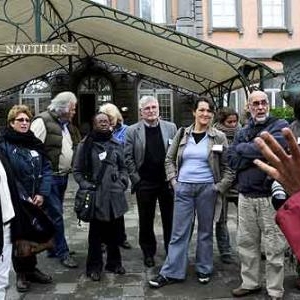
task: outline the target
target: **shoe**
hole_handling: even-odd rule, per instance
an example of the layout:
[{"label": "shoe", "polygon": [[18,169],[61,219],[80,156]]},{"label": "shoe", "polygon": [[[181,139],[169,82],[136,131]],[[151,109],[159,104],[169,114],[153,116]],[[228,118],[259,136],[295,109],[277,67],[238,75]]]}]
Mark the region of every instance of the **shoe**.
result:
[{"label": "shoe", "polygon": [[77,268],[78,266],[78,264],[72,256],[67,256],[67,257],[61,260],[61,264],[66,267],[71,268]]},{"label": "shoe", "polygon": [[278,297],[272,296],[269,295],[268,299],[271,300],[282,300],[283,298],[282,297]]},{"label": "shoe", "polygon": [[242,297],[252,294],[259,293],[261,291],[261,287],[254,289],[245,289],[241,287],[239,287],[237,288],[232,290],[232,295],[235,297]]},{"label": "shoe", "polygon": [[127,272],[126,271],[124,267],[122,266],[111,267],[109,266],[105,266],[105,270],[116,274],[123,275]]},{"label": "shoe", "polygon": [[130,243],[126,240],[118,246],[122,247],[124,249],[131,249],[132,247]]},{"label": "shoe", "polygon": [[34,282],[43,284],[47,284],[52,283],[53,280],[51,276],[46,274],[42,272],[38,269],[36,268],[33,272],[27,273],[26,274],[26,280],[31,281],[29,282]]},{"label": "shoe", "polygon": [[98,272],[93,272],[88,276],[90,277],[92,281],[100,281],[101,277],[101,274]]},{"label": "shoe", "polygon": [[25,292],[29,291],[30,287],[30,282],[26,280],[26,277],[24,273],[17,273],[16,286],[17,291],[20,292]]},{"label": "shoe", "polygon": [[199,272],[197,272],[198,281],[202,284],[207,284],[210,280],[211,275],[210,274],[206,274]]},{"label": "shoe", "polygon": [[155,288],[159,288],[164,286],[167,285],[180,282],[183,280],[167,277],[166,277],[160,274],[157,275],[157,276],[152,279],[148,282],[150,286],[150,287]]},{"label": "shoe", "polygon": [[155,262],[153,257],[149,256],[147,257],[145,257],[144,260],[144,265],[150,268],[150,267],[154,267],[155,266]]},{"label": "shoe", "polygon": [[235,263],[234,262],[234,261],[231,255],[229,254],[223,254],[225,255],[221,255],[220,260],[221,258],[222,263],[229,264]]}]

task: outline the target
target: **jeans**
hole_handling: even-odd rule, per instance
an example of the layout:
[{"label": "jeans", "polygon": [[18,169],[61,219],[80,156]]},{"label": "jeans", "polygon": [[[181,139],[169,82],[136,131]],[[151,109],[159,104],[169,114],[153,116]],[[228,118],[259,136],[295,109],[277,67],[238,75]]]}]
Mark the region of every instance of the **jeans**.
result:
[{"label": "jeans", "polygon": [[45,202],[46,209],[51,219],[53,220],[56,231],[54,237],[54,246],[53,255],[57,257],[62,260],[69,256],[69,249],[66,240],[64,231],[63,208],[63,203],[65,192],[67,187],[68,179],[68,175],[60,176],[53,175],[52,180],[51,188],[51,192],[49,198]]},{"label": "jeans", "polygon": [[195,268],[196,272],[207,274],[211,274],[213,269],[213,222],[215,206],[217,195],[214,184],[210,183],[206,184],[194,183],[184,183],[178,182],[175,187],[175,198],[174,209],[173,226],[171,238],[169,245],[168,255],[160,272],[161,275],[178,279],[184,279],[186,275],[186,271],[188,264],[188,250],[192,224],[195,210],[197,211],[198,225],[196,259]]}]

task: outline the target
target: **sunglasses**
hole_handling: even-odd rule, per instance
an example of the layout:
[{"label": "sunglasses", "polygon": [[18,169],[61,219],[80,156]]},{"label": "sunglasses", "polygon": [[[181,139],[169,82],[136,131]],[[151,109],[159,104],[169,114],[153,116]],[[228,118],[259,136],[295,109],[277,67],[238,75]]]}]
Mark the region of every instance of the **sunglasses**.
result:
[{"label": "sunglasses", "polygon": [[30,119],[28,118],[16,118],[15,121],[22,122],[23,123],[24,122],[29,123],[30,121]]}]

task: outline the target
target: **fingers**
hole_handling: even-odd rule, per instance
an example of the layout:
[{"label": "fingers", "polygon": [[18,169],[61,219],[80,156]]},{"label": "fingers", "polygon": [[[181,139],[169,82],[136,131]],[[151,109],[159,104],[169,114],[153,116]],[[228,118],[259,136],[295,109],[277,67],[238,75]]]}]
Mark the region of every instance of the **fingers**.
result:
[{"label": "fingers", "polygon": [[292,132],[289,128],[283,128],[282,131],[283,135],[287,141],[289,148],[291,154],[294,159],[300,161],[300,154],[299,145],[298,145],[296,140]]},{"label": "fingers", "polygon": [[280,180],[280,175],[276,168],[273,167],[262,161],[258,159],[256,159],[253,161],[255,165],[257,165],[260,169],[268,174],[268,175],[277,180]]},{"label": "fingers", "polygon": [[[267,136],[263,135],[260,137],[255,138],[255,140],[254,141],[257,146],[263,155],[270,163],[276,167],[281,163],[280,159],[278,157],[273,151],[270,147],[265,141],[265,138],[267,138],[270,142],[269,137],[267,132]],[[272,147],[282,147],[275,141],[278,144],[276,145],[271,139]],[[285,153],[282,154],[285,155]]]}]

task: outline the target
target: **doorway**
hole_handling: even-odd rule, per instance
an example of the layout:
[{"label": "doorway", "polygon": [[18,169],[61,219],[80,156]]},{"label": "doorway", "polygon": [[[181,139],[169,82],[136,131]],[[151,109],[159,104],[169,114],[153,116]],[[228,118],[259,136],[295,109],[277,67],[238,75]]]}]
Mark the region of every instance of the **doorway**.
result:
[{"label": "doorway", "polygon": [[78,119],[79,130],[82,136],[84,136],[91,130],[92,126],[92,119],[93,117],[96,112],[96,107],[95,94],[91,93],[87,93],[85,94],[79,94],[78,109],[78,116],[77,121]]}]

